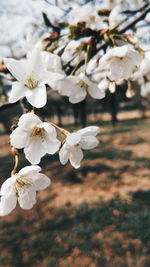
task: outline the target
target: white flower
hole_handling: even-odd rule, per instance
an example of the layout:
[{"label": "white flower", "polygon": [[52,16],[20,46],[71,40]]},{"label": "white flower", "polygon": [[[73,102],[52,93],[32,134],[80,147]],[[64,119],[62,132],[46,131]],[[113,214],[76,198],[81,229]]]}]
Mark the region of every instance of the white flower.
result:
[{"label": "white flower", "polygon": [[97,135],[99,131],[99,127],[94,126],[90,126],[85,128],[84,128],[76,132],[72,133],[67,136],[66,141],[63,145],[59,152],[60,163],[61,162],[64,166],[68,161],[69,160],[71,164],[74,168],[79,168],[80,166],[80,162],[83,158],[83,154],[82,149],[86,150],[95,148],[99,143],[99,142],[95,136]]},{"label": "white flower", "polygon": [[115,47],[109,50],[108,51],[100,60],[99,62],[102,67],[104,63],[105,65],[105,66],[109,71],[108,75],[109,79],[113,81],[113,80],[118,81],[122,79],[128,79],[131,75],[134,69],[140,64],[141,60],[141,55],[129,45],[125,45],[120,47]]},{"label": "white flower", "polygon": [[74,5],[71,11],[68,16],[68,20],[69,24],[77,24],[77,23],[82,21],[86,22],[87,26],[93,29],[95,29],[99,27],[102,22],[101,18],[99,17],[98,12],[95,7],[95,6],[90,4],[82,5],[82,6],[75,4],[77,5]]},{"label": "white flower", "polygon": [[[40,107],[46,106],[45,105],[47,101],[46,84],[47,84],[49,80],[55,80],[57,75],[53,75],[53,73],[47,71],[42,58],[42,52],[41,52],[37,50],[34,50],[29,54],[27,59],[19,60],[8,58],[5,59],[5,63],[7,67],[12,74],[17,80],[17,81],[12,83],[12,89],[10,94],[9,103],[13,103],[24,97],[26,97],[29,103],[33,106],[37,108],[42,108]],[[57,78],[60,78],[59,75]]]},{"label": "white flower", "polygon": [[24,152],[27,159],[33,164],[38,164],[43,156],[47,153],[50,154],[54,154],[59,148],[61,143],[60,142],[56,137],[56,131],[54,127],[49,123],[41,121],[38,116],[32,113],[28,113],[21,116],[18,123],[18,127],[14,130],[10,136],[10,139],[11,145],[18,149],[20,149],[24,148]]},{"label": "white flower", "polygon": [[50,185],[50,179],[45,175],[41,173],[39,173],[42,169],[38,166],[27,166],[11,177],[6,180],[2,185],[0,192],[1,197],[0,204],[0,216],[4,216],[9,214],[16,206],[18,200],[19,204],[22,209],[27,209],[25,210],[31,209],[36,202],[36,191],[40,191],[46,188]]},{"label": "white flower", "polygon": [[71,75],[60,80],[53,82],[52,87],[53,89],[58,91],[61,95],[70,97],[69,98],[69,101],[74,104],[74,103],[78,103],[85,99],[87,95],[87,93],[93,98],[97,99],[101,99],[105,97],[105,92],[99,89],[96,83],[91,82],[88,78],[84,73],[80,73],[80,75],[78,76],[73,76]]}]

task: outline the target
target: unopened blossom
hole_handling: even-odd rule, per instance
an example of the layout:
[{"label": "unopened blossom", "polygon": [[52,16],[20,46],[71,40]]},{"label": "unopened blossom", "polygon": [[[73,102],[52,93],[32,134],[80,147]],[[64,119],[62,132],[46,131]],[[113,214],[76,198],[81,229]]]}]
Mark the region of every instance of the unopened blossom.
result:
[{"label": "unopened blossom", "polygon": [[94,83],[91,81],[89,79],[84,73],[80,73],[79,76],[75,76],[71,75],[55,82],[53,82],[52,87],[53,89],[58,91],[61,95],[70,97],[69,98],[69,102],[73,103],[78,103],[84,100],[88,94],[93,98],[97,99],[101,99],[105,97],[105,92],[99,89],[96,83]]},{"label": "unopened blossom", "polygon": [[150,95],[150,82],[145,82],[147,83],[143,83],[141,87],[141,96],[144,97],[148,97],[146,96]]},{"label": "unopened blossom", "polygon": [[60,78],[60,76],[55,74],[55,77],[52,72],[47,71],[42,56],[42,52],[41,52],[37,50],[33,50],[28,56],[27,59],[17,60],[9,58],[5,58],[5,63],[7,67],[12,74],[16,79],[18,81],[12,82],[12,89],[10,93],[9,102],[13,103],[24,97],[26,97],[29,103],[33,106],[37,108],[40,108],[46,105],[47,100],[46,85],[46,83],[47,85],[49,80],[58,79]]},{"label": "unopened blossom", "polygon": [[38,116],[32,113],[28,113],[21,116],[18,123],[18,127],[14,130],[10,136],[10,139],[11,145],[18,149],[22,149],[24,148],[25,157],[33,164],[38,164],[43,156],[47,153],[52,154],[56,153],[60,146],[60,142],[56,137],[57,134],[55,129],[51,124],[46,122],[42,122]]},{"label": "unopened blossom", "polygon": [[40,191],[43,190],[49,186],[51,182],[49,178],[45,175],[41,173],[38,173],[42,170],[39,166],[35,166],[31,165],[33,166],[28,166],[22,169],[17,173],[13,175],[4,182],[0,190],[1,199],[0,200],[0,216],[4,216],[9,214],[16,206],[18,201],[19,204],[21,208],[26,210],[31,209],[36,202],[36,191]]},{"label": "unopened blossom", "polygon": [[128,79],[131,75],[135,68],[140,65],[141,59],[142,59],[140,54],[134,49],[129,45],[122,45],[124,46],[116,47],[112,48],[108,50],[106,54],[100,59],[99,63],[102,68],[105,64],[105,68],[109,70],[108,75],[109,79],[113,81],[118,81],[122,79]]},{"label": "unopened blossom", "polygon": [[83,154],[82,149],[85,150],[87,150],[95,148],[99,143],[99,142],[96,137],[96,136],[99,132],[99,127],[94,126],[91,126],[84,128],[76,132],[69,134],[68,135],[65,142],[59,152],[60,163],[61,162],[64,166],[68,161],[69,160],[71,164],[74,168],[78,168],[80,167],[80,163],[83,158]]}]

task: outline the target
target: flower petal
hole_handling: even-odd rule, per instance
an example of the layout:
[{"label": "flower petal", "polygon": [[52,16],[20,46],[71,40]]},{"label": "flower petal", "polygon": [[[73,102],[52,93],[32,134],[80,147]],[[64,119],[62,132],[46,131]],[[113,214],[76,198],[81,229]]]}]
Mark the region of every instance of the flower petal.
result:
[{"label": "flower petal", "polygon": [[55,154],[58,150],[61,144],[61,143],[58,139],[49,137],[47,137],[45,141],[46,143],[47,153],[50,154]]},{"label": "flower petal", "polygon": [[100,128],[96,126],[89,126],[87,127],[86,127],[82,129],[77,131],[77,133],[78,133],[85,136],[88,135],[96,136],[99,132],[100,130]]},{"label": "flower petal", "polygon": [[25,60],[17,60],[9,58],[5,58],[4,63],[5,61],[6,66],[8,69],[17,80],[24,84],[25,80],[26,80],[28,71],[27,70],[27,61]]},{"label": "flower petal", "polygon": [[42,126],[46,131],[52,138],[56,138],[57,134],[55,127],[50,124],[51,123],[44,122],[41,124],[41,128]]},{"label": "flower petal", "polygon": [[51,183],[50,177],[49,179],[46,175],[39,173],[41,174],[38,174],[34,176],[33,176],[32,180],[34,181],[34,187],[36,191],[45,190],[43,189],[47,188]]},{"label": "flower petal", "polygon": [[83,158],[83,153],[81,149],[76,147],[74,147],[69,154],[69,159],[71,164],[74,168],[78,168],[80,167],[80,163]]},{"label": "flower petal", "polygon": [[58,55],[44,51],[42,53],[42,57],[44,61],[44,62],[46,65],[47,70],[51,72],[54,72],[63,73],[62,68],[61,62],[61,58]]},{"label": "flower petal", "polygon": [[25,210],[31,209],[36,202],[36,192],[32,189],[28,190],[25,190],[24,193],[19,193],[18,201],[20,206],[23,209],[27,209]]},{"label": "flower petal", "polygon": [[92,136],[82,136],[80,143],[81,148],[86,150],[95,148],[99,143],[99,142],[96,137]]},{"label": "flower petal", "polygon": [[28,134],[22,129],[19,127],[18,127],[11,133],[10,137],[10,141],[11,145],[15,147],[16,148],[21,149],[25,147],[26,145],[27,143],[28,145],[29,139]]},{"label": "flower petal", "polygon": [[72,90],[72,92],[69,98],[69,102],[74,104],[77,103],[78,103],[84,100],[87,94],[86,90],[85,89],[78,86],[74,86],[74,90]]},{"label": "flower petal", "polygon": [[31,165],[33,166],[27,166],[23,168],[19,171],[19,174],[23,175],[27,175],[26,174],[30,176],[38,174],[41,170],[41,167],[36,165]]},{"label": "flower petal", "polygon": [[11,177],[6,180],[5,181],[2,185],[0,191],[0,195],[4,195],[8,193],[10,190],[11,192],[11,187],[13,182],[15,182],[15,178],[13,177]]},{"label": "flower petal", "polygon": [[32,50],[28,55],[27,61],[28,65],[28,73],[30,73],[35,79],[39,80],[42,76],[43,72],[47,69],[45,68],[44,67],[42,56],[42,52],[36,49]]},{"label": "flower petal", "polygon": [[24,97],[27,89],[26,88],[24,85],[19,82],[12,82],[12,89],[10,93],[9,101],[10,103],[14,103],[18,101],[20,99]]},{"label": "flower petal", "polygon": [[25,157],[33,164],[38,164],[43,156],[47,153],[47,148],[44,141],[43,143],[40,138],[36,138],[34,139],[33,139],[28,147],[24,148]]},{"label": "flower petal", "polygon": [[17,198],[16,195],[15,195],[13,190],[10,191],[10,192],[5,195],[1,197],[0,204],[0,216],[4,216],[9,214],[16,206],[17,202]]},{"label": "flower petal", "polygon": [[79,143],[81,139],[81,134],[77,132],[73,133],[72,133],[67,136],[66,140],[67,144],[71,145],[72,146],[78,144],[79,144]]},{"label": "flower petal", "polygon": [[98,86],[93,83],[91,83],[89,87],[88,85],[88,92],[92,98],[99,99],[101,99],[105,97],[105,92],[99,89]]},{"label": "flower petal", "polygon": [[27,90],[26,93],[26,97],[28,101],[33,107],[40,108],[46,105],[47,99],[46,86],[44,85],[42,85],[32,90]]},{"label": "flower petal", "polygon": [[59,157],[61,164],[65,165],[68,161],[69,157],[69,152],[67,148],[66,150],[66,144],[64,144],[60,150],[59,153]]},{"label": "flower petal", "polygon": [[35,126],[38,124],[41,124],[42,122],[38,116],[30,112],[31,113],[23,114],[20,118],[18,124],[19,128],[20,127],[24,129],[22,130],[29,131]]}]

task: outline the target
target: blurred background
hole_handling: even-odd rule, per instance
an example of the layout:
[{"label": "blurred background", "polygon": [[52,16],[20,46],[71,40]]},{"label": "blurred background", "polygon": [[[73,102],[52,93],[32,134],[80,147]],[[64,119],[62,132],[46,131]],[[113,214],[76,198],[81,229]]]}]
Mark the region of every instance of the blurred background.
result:
[{"label": "blurred background", "polygon": [[[0,218],[0,266],[27,267],[25,266],[63,267],[150,267],[150,152],[149,146],[150,142],[150,95],[140,96],[140,85],[132,81],[132,95],[127,94],[128,83],[118,85],[115,93],[106,92],[106,97],[101,100],[94,100],[89,97],[83,102],[73,105],[69,102],[67,97],[62,97],[56,92],[48,89],[48,105],[42,109],[40,115],[71,131],[90,125],[99,125],[101,130],[99,135],[100,145],[91,151],[85,151],[85,156],[80,169],[76,170],[69,164],[62,166],[59,161],[58,154],[53,156],[47,155],[42,159],[40,164],[45,174],[51,178],[53,184],[47,189],[38,194],[38,200],[34,208],[28,211],[21,210],[19,206],[9,215]],[[45,38],[51,33],[51,29],[46,25],[45,14],[50,22],[57,26],[59,21],[63,20],[76,5],[92,4],[97,9],[112,9],[119,5],[125,10],[130,6],[133,11],[140,8],[149,1],[100,1],[26,0],[22,1],[16,0],[0,0],[0,30],[1,34],[0,47],[0,171],[0,184],[9,177],[14,165],[14,160],[9,142],[10,126],[21,116],[22,110],[20,103],[8,104],[8,97],[11,87],[11,80],[8,72],[3,63],[3,57],[22,58],[33,46],[39,38]],[[136,30],[140,45],[143,49],[150,50],[150,18],[148,13]],[[21,153],[19,169],[29,164]],[[104,21],[103,28],[107,27]]]}]

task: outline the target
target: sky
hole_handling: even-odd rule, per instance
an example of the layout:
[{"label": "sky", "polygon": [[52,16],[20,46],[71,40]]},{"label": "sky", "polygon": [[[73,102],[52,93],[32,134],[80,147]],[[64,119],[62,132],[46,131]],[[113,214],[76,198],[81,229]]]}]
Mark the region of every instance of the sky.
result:
[{"label": "sky", "polygon": [[[42,12],[46,13],[50,19],[53,24],[55,21],[63,16],[62,5],[61,5],[63,0],[57,0],[59,3],[61,8],[54,6],[55,0],[0,0],[0,30],[1,34],[0,45],[0,58],[9,56],[14,57],[20,57],[24,52],[24,42],[25,36],[32,33],[33,29],[33,24],[35,28],[38,24],[38,28],[37,32],[40,33],[45,31],[45,35],[47,34],[46,29],[43,22]],[[150,48],[150,42],[148,32],[148,28],[143,28],[142,26],[139,30],[139,36],[143,35],[144,48]],[[72,4],[76,2],[74,1],[70,0],[66,0],[66,2]],[[81,4],[84,0],[75,0]],[[97,0],[97,2],[106,1],[106,2],[109,0]],[[149,16],[149,24],[150,22],[150,14]]]},{"label": "sky", "polygon": [[1,34],[0,47],[0,56],[7,56],[12,54],[16,50],[19,45],[19,41],[21,42],[22,38],[26,35],[32,31],[32,25],[36,25],[37,24],[39,25],[41,30],[43,29],[44,25],[43,23],[42,12],[46,12],[50,17],[52,22],[55,20],[56,14],[58,18],[62,16],[63,12],[58,8],[55,6],[49,4],[42,0],[0,0],[0,30]]}]

